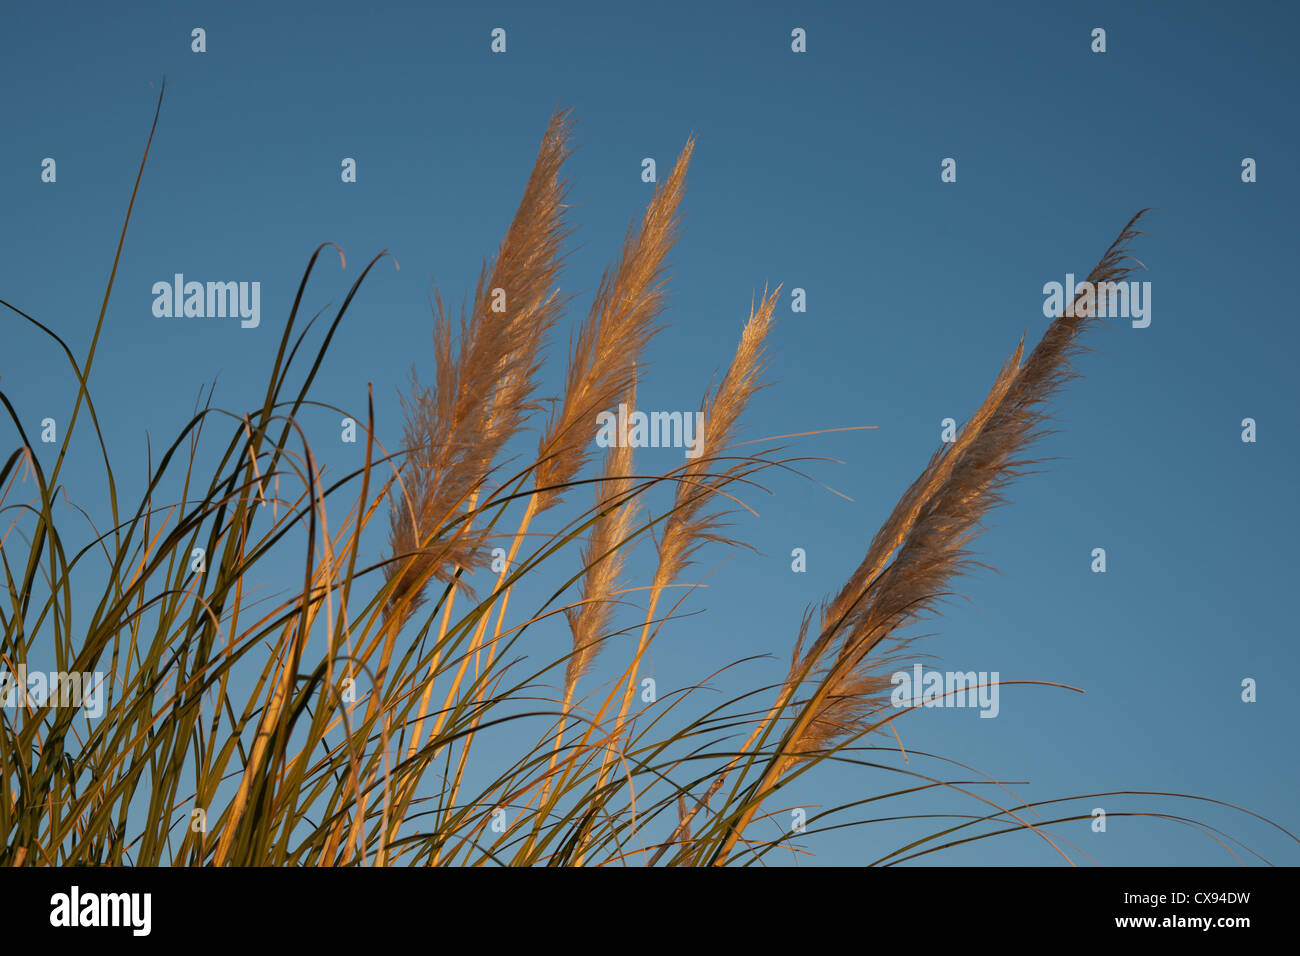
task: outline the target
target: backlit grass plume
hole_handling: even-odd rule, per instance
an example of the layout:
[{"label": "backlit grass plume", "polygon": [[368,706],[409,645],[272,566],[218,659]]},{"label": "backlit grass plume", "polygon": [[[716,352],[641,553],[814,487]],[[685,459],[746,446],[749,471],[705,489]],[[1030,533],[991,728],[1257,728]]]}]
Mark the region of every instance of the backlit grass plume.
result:
[{"label": "backlit grass plume", "polygon": [[405,444],[409,454],[391,511],[390,541],[395,556],[413,556],[407,564],[390,565],[385,572],[395,583],[389,599],[406,620],[419,606],[429,577],[449,580],[452,567],[471,568],[482,563],[483,534],[451,520],[478,492],[499,452],[536,405],[530,401],[546,335],[561,314],[562,303],[553,287],[560,270],[565,190],[559,174],[568,152],[568,115],[558,112],[549,124],[521,202],[490,272],[480,276],[469,317],[461,316],[459,353],[453,350],[451,328],[437,294],[434,340],[435,383],[421,387],[416,379],[412,397],[406,401]]},{"label": "backlit grass plume", "polygon": [[[1032,442],[1044,434],[1049,401],[1071,375],[1070,360],[1081,348],[1077,337],[1095,317],[1092,311],[1082,307],[1082,293],[1076,306],[1055,320],[1022,366],[1023,340],[1002,368],[986,400],[953,443],[942,445],[872,541],[864,560],[841,591],[822,609],[820,634],[804,658],[801,669],[815,671],[825,689],[798,741],[818,750],[850,731],[863,728],[877,702],[872,694],[853,693],[853,685],[886,687],[889,675],[869,660],[872,652],[910,622],[933,610],[954,577],[972,565],[967,547],[988,510],[1004,501],[1001,492],[1034,461],[1021,457]],[[1141,212],[1132,219],[1088,277],[1090,283],[1121,282],[1131,271],[1126,246],[1136,235]]]},{"label": "backlit grass plume", "polygon": [[[621,443],[608,449],[596,496],[598,512],[583,552],[584,576],[579,595],[579,603],[565,609],[572,636],[573,652],[567,663],[564,686],[566,700],[571,697],[578,681],[590,668],[600,650],[601,641],[608,634],[613,615],[617,585],[625,563],[626,545],[634,529],[638,509],[632,473],[634,450],[630,443]],[[635,407],[635,384],[627,390],[626,401],[629,407]]]},{"label": "backlit grass plume", "polygon": [[[6,865],[743,865],[805,854],[819,831],[845,840],[857,806],[889,802],[877,821],[926,821],[923,794],[974,803],[977,811],[920,838],[889,832],[875,862],[897,863],[961,843],[1027,830],[1073,863],[1061,830],[1089,819],[1099,793],[1029,804],[955,760],[903,752],[887,732],[906,710],[882,707],[891,667],[911,652],[909,625],[932,611],[974,559],[970,547],[983,519],[1025,467],[1092,317],[1087,306],[1066,311],[1027,354],[1017,346],[955,442],[941,446],[868,543],[861,562],[791,638],[798,615],[751,636],[758,652],[790,656],[789,674],[730,693],[753,661],[694,676],[648,699],[635,694],[662,629],[679,628],[713,562],[744,539],[724,518],[756,515],[748,501],[772,467],[795,473],[805,459],[780,457],[773,438],[739,439],[765,377],[779,287],[752,304],[733,355],[714,356],[722,375],[704,393],[702,442],[683,465],[657,472],[623,440],[593,456],[603,412],[636,402],[654,371],[646,356],[667,301],[668,268],[696,143],[690,139],[613,256],[570,339],[556,395],[544,388],[546,347],[574,296],[559,291],[571,225],[563,167],[570,150],[570,114],[558,111],[547,125],[521,201],[455,330],[435,292],[431,343],[391,342],[415,361],[414,381],[393,421],[377,410],[368,386],[354,382],[354,410],[325,402],[315,381],[337,330],[385,253],[370,260],[320,326],[300,316],[318,293],[321,246],[310,256],[261,391],[224,412],[209,393],[170,443],[150,446],[145,487],[134,494],[119,481],[89,384],[149,146],[145,148],[110,278],[84,359],[46,322],[2,299],[9,320],[38,330],[67,361],[72,410],[55,453],[25,429],[33,416],[0,391],[9,426],[0,460],[0,673],[30,668],[100,676],[75,702],[0,687],[18,703],[0,708],[0,862]],[[807,833],[775,832],[781,788],[826,767],[854,768],[861,789],[809,818]],[[352,458],[312,448],[320,407],[365,423]],[[103,466],[104,500],[69,507],[61,470],[72,461],[84,476]],[[1135,216],[1088,278],[1116,282],[1128,273]],[[1205,797],[1111,791],[1158,807],[1111,813],[1201,823],[1159,809],[1176,798],[1227,807]],[[71,437],[93,431],[95,458],[84,461]],[[0,351],[0,380],[27,356]],[[1070,806],[1044,821],[1039,808]]]},{"label": "backlit grass plume", "polygon": [[635,366],[654,332],[653,322],[665,306],[665,261],[678,232],[677,209],[683,194],[694,141],[689,139],[667,180],[658,187],[639,229],[629,229],[618,265],[604,275],[594,297],[589,317],[581,327],[574,345],[559,409],[545,426],[538,448],[536,511],[541,512],[557,503],[560,487],[571,480],[589,460],[597,413],[608,409],[634,385]]},{"label": "backlit grass plume", "polygon": [[[841,591],[822,608],[820,633],[792,670],[792,683],[810,672],[814,678],[808,699],[786,733],[782,756],[772,760],[758,787],[761,793],[805,754],[826,752],[838,742],[882,725],[891,667],[908,638],[896,636],[901,628],[936,608],[954,578],[973,564],[968,547],[988,510],[1004,501],[1002,491],[1033,461],[1021,457],[1032,442],[1043,434],[1048,401],[1070,376],[1070,358],[1081,349],[1077,338],[1096,314],[1079,299],[1052,324],[1022,366],[1023,341],[1004,364],[988,396],[954,443],[942,445],[873,539],[864,560]],[[1130,221],[1088,277],[1090,283],[1121,282],[1132,270],[1126,246],[1136,235],[1141,212]],[[718,854],[722,858],[739,837],[749,818],[743,815]],[[891,638],[894,646],[890,655],[873,654]]]}]

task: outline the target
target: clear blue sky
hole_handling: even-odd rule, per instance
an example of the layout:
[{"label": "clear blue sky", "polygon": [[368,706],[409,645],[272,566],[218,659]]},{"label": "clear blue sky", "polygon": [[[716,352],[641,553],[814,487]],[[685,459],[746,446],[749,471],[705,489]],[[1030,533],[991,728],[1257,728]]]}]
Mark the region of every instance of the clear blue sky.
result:
[{"label": "clear blue sky", "polygon": [[[575,108],[578,146],[568,166],[576,231],[563,287],[579,297],[566,323],[579,320],[604,267],[651,193],[639,174],[647,155],[665,172],[690,133],[698,135],[665,330],[653,343],[639,398],[642,408],[689,409],[731,353],[751,299],[770,283],[806,289],[807,313],[778,308],[770,388],[750,407],[750,437],[869,423],[879,429],[806,439],[799,451],[843,460],[813,465],[814,475],[853,497],[851,504],[799,479],[778,477],[734,530],[760,551],[735,553],[655,646],[652,668],[662,688],[691,682],[741,656],[772,653],[718,692],[778,678],[805,606],[841,586],[883,518],[937,444],[941,418],[967,419],[1021,334],[1042,334],[1042,284],[1087,272],[1134,211],[1155,206],[1137,248],[1154,296],[1149,329],[1118,320],[1096,331],[1041,454],[1061,459],[1015,485],[977,549],[1000,573],[976,572],[919,646],[941,667],[1076,684],[1086,695],[1039,687],[1004,687],[998,720],[955,709],[913,715],[899,725],[907,746],[951,756],[1019,786],[1027,800],[1116,788],[1192,792],[1241,804],[1297,827],[1295,576],[1297,566],[1295,313],[1290,280],[1297,257],[1295,4],[1096,3],[350,4],[27,4],[6,9],[0,43],[0,295],[37,316],[85,352],[162,75],[169,87],[92,379],[115,464],[138,491],[148,431],[155,451],[185,423],[199,389],[219,376],[216,404],[241,409],[257,402],[308,254],[326,239],[347,251],[347,271],[327,259],[307,305],[340,298],[366,259],[387,247],[402,265],[374,272],[337,336],[316,396],[363,412],[366,382],[374,382],[381,436],[398,443],[397,390],[413,361],[430,375],[430,273],[452,304],[468,293],[512,215],[551,109]],[[75,392],[62,356],[13,317],[0,318],[0,385],[36,432],[43,416],[66,420]],[[1103,836],[1078,823],[1061,832],[1104,864],[1232,862],[1213,841],[1172,821],[1114,822]],[[261,281],[262,326],[153,317],[151,286],[179,271],[191,279]],[[818,863],[859,864],[903,843],[912,829],[877,827],[808,840]],[[1206,816],[1277,862],[1300,862],[1297,845],[1242,817],[1166,802],[1175,812]],[[955,851],[934,862],[1011,864],[1060,860],[1022,834]],[[789,800],[830,805],[883,788],[883,774],[830,771]],[[98,516],[106,506],[92,447],[79,442],[85,472],[66,472],[69,496]],[[970,802],[925,796],[886,812],[972,811]],[[335,469],[354,468],[361,446],[334,445],[324,456]],[[558,386],[567,327],[560,328],[545,392]],[[645,466],[671,468],[680,452],[646,451]],[[507,54],[489,53],[491,28],[507,29]],[[340,183],[342,158],[358,160],[358,183]],[[791,548],[807,549],[808,573],[790,572]],[[1107,549],[1107,574],[1089,572],[1094,547]],[[191,53],[191,28],[207,29],[207,53]],[[695,569],[702,575],[728,556],[713,547]],[[1107,53],[1089,52],[1092,28],[1107,30]],[[1240,441],[1242,418],[1257,419],[1258,443]],[[1244,677],[1258,680],[1258,703],[1240,702]],[[807,54],[790,52],[792,28],[807,30]],[[1241,182],[1242,158],[1258,161],[1258,183]],[[939,181],[943,158],[957,159],[957,183]],[[42,158],[57,160],[57,183],[41,183]],[[0,424],[0,454],[16,440]]]}]

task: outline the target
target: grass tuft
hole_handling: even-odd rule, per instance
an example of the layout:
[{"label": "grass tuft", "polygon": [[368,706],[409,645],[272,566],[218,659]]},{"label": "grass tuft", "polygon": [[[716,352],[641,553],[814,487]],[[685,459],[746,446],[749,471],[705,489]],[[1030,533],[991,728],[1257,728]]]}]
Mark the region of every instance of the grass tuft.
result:
[{"label": "grass tuft", "polygon": [[[1,299],[11,317],[36,327],[69,361],[77,396],[55,463],[47,474],[8,395],[0,393],[15,439],[0,467],[0,664],[11,673],[27,667],[104,675],[100,715],[47,698],[0,709],[0,863],[7,865],[746,865],[777,849],[801,855],[803,836],[755,837],[756,823],[777,819],[776,791],[831,761],[863,771],[863,798],[812,815],[807,832],[930,818],[925,812],[852,818],[868,805],[942,790],[978,804],[974,811],[877,859],[886,866],[1002,834],[1031,831],[1068,861],[1083,854],[1061,834],[1088,812],[1043,820],[1034,805],[958,762],[900,749],[883,697],[891,668],[910,653],[910,627],[974,564],[970,546],[987,514],[1026,467],[1093,317],[1079,308],[1056,320],[1026,357],[1022,340],[956,442],[941,447],[902,497],[841,589],[808,614],[792,645],[789,677],[700,710],[696,702],[715,674],[634,710],[640,668],[659,631],[694,593],[690,572],[702,549],[740,546],[723,524],[771,468],[791,469],[799,460],[739,440],[744,414],[763,381],[778,288],[752,305],[731,364],[703,401],[703,451],[667,474],[638,475],[630,446],[609,447],[597,469],[592,452],[599,413],[635,403],[644,356],[667,302],[667,269],[695,140],[690,139],[603,277],[569,350],[562,394],[537,395],[546,342],[569,304],[556,288],[564,263],[570,114],[557,111],[547,126],[521,202],[454,335],[439,293],[433,295],[432,383],[414,371],[395,452],[382,446],[368,395],[363,466],[327,479],[300,420],[334,335],[382,254],[365,266],[332,316],[299,317],[325,243],[309,258],[264,391],[238,412],[211,407],[211,394],[149,468],[147,486],[133,499],[117,484],[88,383],[149,146],[145,150],[105,295],[84,359],[38,318]],[[99,441],[108,526],[72,532],[61,476],[74,430],[90,425]],[[1088,278],[1095,283],[1127,276],[1141,212],[1128,223]],[[1232,837],[1163,807],[1187,795],[1130,792],[1161,807],[1132,814],[1195,825],[1238,857]],[[550,600],[523,613],[509,601],[517,583],[543,581]],[[521,465],[504,457],[527,426],[540,430],[536,453]],[[649,581],[636,580],[628,556],[643,540],[656,554]],[[370,558],[360,543],[374,521],[386,522],[387,554]],[[265,593],[288,567],[294,580],[287,592]],[[590,689],[601,665],[615,667],[613,682]]]}]

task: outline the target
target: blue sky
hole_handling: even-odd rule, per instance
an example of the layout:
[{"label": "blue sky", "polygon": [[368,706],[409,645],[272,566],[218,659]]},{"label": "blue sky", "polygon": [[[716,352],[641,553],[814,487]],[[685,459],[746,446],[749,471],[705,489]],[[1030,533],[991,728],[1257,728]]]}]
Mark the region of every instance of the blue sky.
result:
[{"label": "blue sky", "polygon": [[[552,108],[574,108],[577,148],[567,167],[575,226],[563,288],[578,297],[554,340],[544,393],[558,389],[567,335],[652,188],[639,177],[644,156],[666,171],[689,134],[698,138],[672,271],[672,301],[641,378],[642,408],[690,409],[731,354],[752,298],[783,283],[768,389],[749,408],[749,438],[868,423],[878,429],[807,438],[796,451],[840,460],[809,466],[852,503],[797,478],[775,476],[734,530],[759,553],[706,550],[695,572],[717,570],[684,619],[663,630],[650,663],[660,682],[687,684],[739,657],[771,653],[718,691],[778,679],[805,606],[840,588],[877,527],[936,446],[942,418],[967,419],[1019,338],[1044,331],[1042,284],[1086,274],[1134,211],[1155,206],[1136,249],[1153,289],[1150,328],[1116,320],[1095,332],[1040,455],[1059,459],[1015,485],[976,548],[999,573],[976,571],[943,617],[920,628],[935,666],[1075,684],[1087,695],[1040,687],[1004,687],[998,720],[955,709],[914,714],[899,726],[905,742],[1016,782],[1027,800],[1119,789],[1189,792],[1237,803],[1294,828],[1300,771],[1295,759],[1297,644],[1291,582],[1297,565],[1295,326],[1289,279],[1297,257],[1294,100],[1296,7],[1289,4],[714,4],[320,4],[31,4],[8,12],[0,47],[1,296],[55,328],[81,354],[90,337],[162,75],[168,90],[91,381],[116,468],[139,489],[148,432],[155,450],[187,421],[199,389],[218,379],[215,403],[234,410],[257,403],[309,253],[327,239],[346,250],[346,272],[327,259],[308,294],[311,311],[341,297],[369,257],[388,248],[402,266],[381,265],[362,288],[322,370],[317,398],[363,412],[366,382],[374,382],[380,437],[399,440],[397,392],[412,364],[431,375],[429,277],[458,305],[508,226]],[[13,316],[0,320],[0,385],[34,432],[47,414],[64,421],[76,394],[61,356]],[[1232,862],[1215,842],[1172,821],[1115,821],[1103,836],[1078,823],[1060,831],[1104,864]],[[179,271],[191,279],[261,281],[262,325],[153,317],[151,286]],[[885,825],[807,840],[817,863],[858,864],[903,844],[910,829]],[[1034,838],[1020,835],[961,848],[931,862],[1009,864],[1060,860]],[[791,799],[830,805],[877,792],[885,781],[868,773],[829,771]],[[1238,815],[1202,813],[1276,862],[1300,862],[1297,844]],[[96,515],[106,507],[92,446],[77,442],[85,469],[66,472],[68,495]],[[926,796],[891,812],[970,811],[972,803]],[[362,446],[336,446],[324,458],[338,470],[357,466]],[[646,451],[646,468],[672,468],[679,452]],[[492,28],[507,29],[507,53],[489,53]],[[791,548],[807,549],[807,573],[790,572]],[[358,182],[340,183],[342,158],[357,159]],[[807,313],[790,312],[790,288],[806,289]],[[207,30],[207,53],[190,52],[192,28]],[[792,28],[807,30],[807,53],[790,52]],[[1089,571],[1094,547],[1107,549],[1107,573]],[[1241,442],[1242,418],[1258,421],[1258,442]],[[1107,30],[1106,53],[1089,51],[1093,27]],[[957,159],[957,182],[939,181],[944,157]],[[1242,158],[1257,160],[1258,182],[1241,182]],[[1258,680],[1258,702],[1240,702],[1245,677]],[[41,182],[42,158],[57,160],[57,183]],[[16,440],[7,422],[0,432],[5,456]]]}]

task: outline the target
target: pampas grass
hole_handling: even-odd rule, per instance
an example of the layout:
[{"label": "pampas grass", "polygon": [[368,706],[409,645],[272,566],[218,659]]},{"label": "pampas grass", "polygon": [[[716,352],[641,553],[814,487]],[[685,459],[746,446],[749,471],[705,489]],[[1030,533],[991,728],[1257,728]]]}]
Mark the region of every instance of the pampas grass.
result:
[{"label": "pampas grass", "polygon": [[[149,485],[134,499],[117,485],[88,383],[117,266],[83,361],[49,326],[2,299],[12,320],[32,324],[65,354],[78,387],[56,463],[47,474],[7,394],[0,396],[17,438],[0,471],[1,663],[12,671],[47,651],[61,669],[108,674],[103,717],[40,701],[0,713],[0,859],[7,865],[709,865],[759,863],[775,848],[801,852],[791,833],[764,840],[753,835],[775,791],[831,759],[863,768],[867,801],[903,799],[933,787],[971,798],[982,810],[966,822],[905,843],[879,861],[893,864],[956,843],[1028,830],[1068,859],[1067,844],[1048,831],[1087,818],[1091,803],[1049,822],[1003,791],[891,766],[917,784],[904,790],[876,784],[882,763],[859,756],[868,734],[892,747],[892,722],[904,712],[881,708],[890,669],[911,651],[909,629],[973,563],[970,546],[984,517],[1025,469],[1092,316],[1063,315],[1028,354],[1018,345],[955,443],[940,447],[867,546],[861,563],[789,641],[789,676],[695,713],[697,693],[715,674],[634,712],[633,695],[648,650],[698,584],[691,571],[703,550],[742,546],[724,526],[770,469],[795,467],[764,439],[739,441],[752,398],[763,383],[778,288],[752,304],[730,364],[703,400],[703,454],[666,474],[640,474],[632,448],[618,445],[592,460],[598,413],[635,401],[646,352],[666,303],[668,266],[695,144],[691,138],[604,275],[569,347],[561,394],[539,395],[543,354],[570,301],[557,290],[569,228],[563,165],[570,152],[570,115],[560,111],[548,123],[521,202],[454,333],[439,293],[433,293],[432,349],[418,362],[397,423],[378,421],[368,402],[363,466],[327,481],[300,418],[334,334],[382,254],[369,261],[312,345],[299,314],[325,245],[311,255],[268,375],[266,393],[236,413],[201,404],[175,440],[149,461]],[[72,540],[56,500],[73,430],[91,427],[98,437],[111,524],[88,541]],[[1093,282],[1123,278],[1141,214],[1126,226],[1089,277]],[[510,605],[513,587],[540,581],[554,597],[528,614]],[[258,584],[287,566],[297,579],[288,595],[259,599]],[[368,554],[360,543],[373,524],[388,540],[384,555]],[[540,432],[535,454],[510,458],[529,426]],[[640,546],[655,564],[644,580],[629,557]],[[849,804],[808,821],[833,828]],[[90,592],[92,555],[108,570]],[[401,441],[387,448],[378,433],[400,428]],[[189,564],[196,547],[209,557],[202,573]]]},{"label": "pampas grass", "polygon": [[[566,113],[558,113],[550,120],[522,200],[489,274],[481,274],[468,319],[462,313],[459,356],[454,356],[450,328],[440,295],[436,295],[434,341],[435,385],[423,388],[413,371],[413,394],[405,405],[404,437],[408,455],[390,513],[390,542],[395,556],[407,556],[406,563],[386,565],[385,574],[393,584],[389,598],[404,623],[420,606],[429,577],[450,580],[449,566],[469,569],[482,562],[483,534],[473,535],[467,524],[455,528],[449,541],[439,542],[436,534],[454,525],[451,517],[477,495],[496,457],[535,406],[530,400],[546,335],[560,316],[562,303],[553,288],[560,267],[565,189],[558,176],[568,152],[569,131]],[[499,294],[505,300],[504,311],[491,311]]]}]

